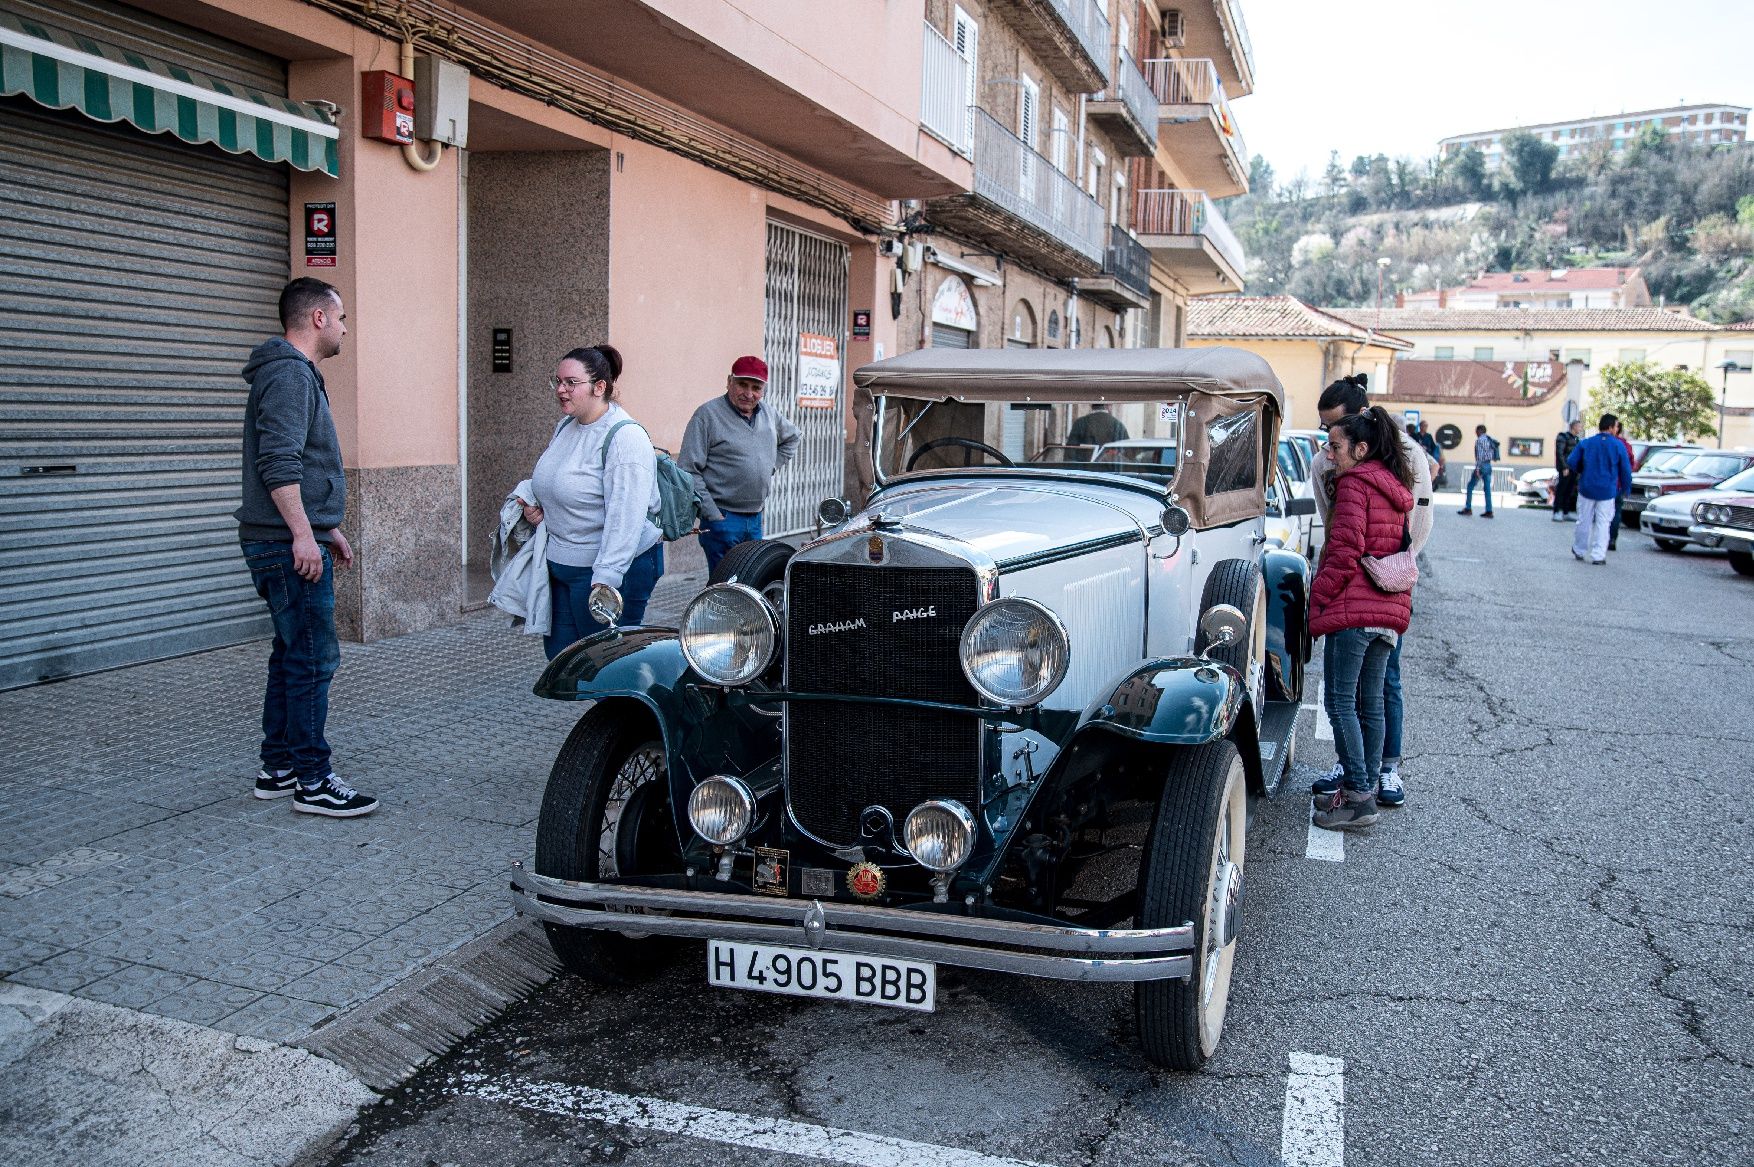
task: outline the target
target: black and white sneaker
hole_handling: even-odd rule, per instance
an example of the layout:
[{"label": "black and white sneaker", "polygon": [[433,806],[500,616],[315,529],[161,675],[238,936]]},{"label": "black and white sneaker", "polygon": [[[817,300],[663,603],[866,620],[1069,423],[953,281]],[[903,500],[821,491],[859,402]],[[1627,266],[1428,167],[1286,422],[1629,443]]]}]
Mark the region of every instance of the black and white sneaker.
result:
[{"label": "black and white sneaker", "polygon": [[279,771],[271,771],[263,767],[259,772],[254,784],[254,797],[266,800],[276,799],[292,795],[295,791],[297,784],[296,777],[291,770]]},{"label": "black and white sneaker", "polygon": [[293,811],[342,818],[366,815],[377,809],[379,804],[377,799],[362,794],[344,784],[335,774],[331,773],[319,784],[311,788],[300,784],[294,796]]}]

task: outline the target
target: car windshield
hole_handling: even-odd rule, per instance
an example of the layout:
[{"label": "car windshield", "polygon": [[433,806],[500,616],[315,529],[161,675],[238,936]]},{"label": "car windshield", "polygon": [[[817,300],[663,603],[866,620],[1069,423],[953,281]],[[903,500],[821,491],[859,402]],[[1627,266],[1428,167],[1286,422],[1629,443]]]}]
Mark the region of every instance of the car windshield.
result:
[{"label": "car windshield", "polygon": [[1718,484],[1713,488],[1725,491],[1754,491],[1754,465]]},{"label": "car windshield", "polygon": [[1144,479],[1162,487],[1174,481],[1177,465],[1180,402],[1119,402],[1101,410],[1084,403],[885,399],[886,418],[880,470],[884,476],[915,471],[994,471],[1016,466],[1043,471],[1110,471]]},{"label": "car windshield", "polygon": [[1672,449],[1663,451],[1651,457],[1641,469],[1641,473],[1652,474],[1674,474],[1699,454],[1696,450],[1686,449]]},{"label": "car windshield", "polygon": [[1174,443],[1156,444],[1129,444],[1104,446],[1091,461],[1094,469],[1109,469],[1162,483],[1170,482],[1174,476],[1177,452]]},{"label": "car windshield", "polygon": [[1288,482],[1300,483],[1306,480],[1304,466],[1290,439],[1281,439],[1278,448],[1278,466]]},{"label": "car windshield", "polygon": [[1717,480],[1726,478],[1744,467],[1745,463],[1743,459],[1734,455],[1716,454],[1697,455],[1685,465],[1679,473],[1689,477],[1702,477]]}]

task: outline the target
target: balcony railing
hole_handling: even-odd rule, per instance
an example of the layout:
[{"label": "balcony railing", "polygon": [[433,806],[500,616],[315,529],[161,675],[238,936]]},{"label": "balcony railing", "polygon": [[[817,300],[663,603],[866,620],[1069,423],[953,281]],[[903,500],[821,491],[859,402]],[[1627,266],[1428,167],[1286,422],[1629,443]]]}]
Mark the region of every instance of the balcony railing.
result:
[{"label": "balcony railing", "polygon": [[1242,246],[1213,202],[1203,191],[1159,189],[1136,191],[1133,227],[1140,235],[1185,236],[1204,236],[1239,276],[1245,272],[1246,259]]},{"label": "balcony railing", "polygon": [[984,110],[975,110],[975,193],[1021,220],[1030,223],[1093,261],[1101,261],[1104,255],[1103,214],[1100,205],[1042,155],[1013,134]]},{"label": "balcony railing", "polygon": [[1108,246],[1105,253],[1103,275],[1112,277],[1126,287],[1143,296],[1150,296],[1150,252],[1119,225],[1111,225]]},{"label": "balcony railing", "polygon": [[1097,0],[1047,0],[1050,5],[1073,32],[1092,60],[1106,73],[1109,67],[1111,38],[1110,24],[1103,7]]},{"label": "balcony railing", "polygon": [[1125,48],[1117,46],[1115,50],[1115,64],[1108,88],[1096,97],[1097,101],[1121,101],[1136,120],[1155,138],[1155,129],[1159,115],[1158,100],[1146,78]]},{"label": "balcony railing", "polygon": [[954,47],[931,23],[925,23],[924,31],[921,112],[921,125],[966,155],[972,144],[967,99],[967,61],[955,51]]},{"label": "balcony railing", "polygon": [[1254,60],[1248,30],[1238,0],[1225,0],[1225,6],[1231,27],[1234,31],[1236,39],[1235,49],[1239,52],[1246,66],[1247,75],[1252,78],[1254,74]]},{"label": "balcony railing", "polygon": [[1214,64],[1208,59],[1185,59],[1157,58],[1143,62],[1143,72],[1156,99],[1163,106],[1198,105],[1210,106],[1220,131],[1228,141],[1246,171],[1248,155]]}]

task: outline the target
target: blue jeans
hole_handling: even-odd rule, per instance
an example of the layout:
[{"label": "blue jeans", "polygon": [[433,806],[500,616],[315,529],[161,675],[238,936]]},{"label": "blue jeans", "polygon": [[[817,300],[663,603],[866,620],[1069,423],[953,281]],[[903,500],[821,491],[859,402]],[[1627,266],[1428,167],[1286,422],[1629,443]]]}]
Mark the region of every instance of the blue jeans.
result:
[{"label": "blue jeans", "polygon": [[1380,775],[1384,741],[1384,681],[1392,648],[1389,637],[1362,629],[1343,629],[1327,635],[1324,651],[1324,680],[1326,709],[1334,732],[1336,752],[1345,772],[1343,783],[1349,790],[1373,792]]},{"label": "blue jeans", "polygon": [[709,575],[728,551],[739,542],[762,539],[762,512],[745,513],[726,510],[721,519],[703,522],[699,536],[699,543],[706,557]]},{"label": "blue jeans", "polygon": [[291,770],[303,785],[315,784],[331,773],[330,748],[324,737],[329,688],[339,662],[339,647],[334,618],[333,562],[329,546],[319,543],[323,570],[319,581],[307,581],[295,572],[291,543],[246,541],[241,547],[257,591],[269,608],[274,630],[262,716],[263,739],[260,754],[263,767],[270,771]]},{"label": "blue jeans", "polygon": [[[588,604],[592,570],[590,566],[578,567],[548,562],[552,609],[550,632],[544,638],[545,654],[551,660],[572,643],[606,629],[605,625],[591,617]],[[652,592],[664,570],[663,543],[659,542],[633,560],[625,573],[620,590],[624,602],[620,623],[623,627],[641,624]]]},{"label": "blue jeans", "polygon": [[1383,687],[1384,721],[1384,733],[1381,757],[1383,770],[1401,762],[1403,748],[1404,704],[1400,671],[1401,646],[1405,639],[1404,635],[1397,638],[1396,643],[1388,658]]},{"label": "blue jeans", "polygon": [[1482,487],[1485,501],[1484,512],[1488,514],[1493,512],[1492,477],[1493,465],[1490,461],[1476,465],[1467,484],[1464,508],[1471,510],[1475,485],[1479,483]]}]

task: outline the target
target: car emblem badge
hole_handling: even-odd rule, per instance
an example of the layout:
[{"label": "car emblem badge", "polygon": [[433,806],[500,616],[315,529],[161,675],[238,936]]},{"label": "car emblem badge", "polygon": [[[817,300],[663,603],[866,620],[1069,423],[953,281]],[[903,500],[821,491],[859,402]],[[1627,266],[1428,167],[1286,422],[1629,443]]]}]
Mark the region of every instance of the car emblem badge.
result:
[{"label": "car emblem badge", "polygon": [[753,889],[762,894],[785,896],[789,894],[788,878],[789,850],[761,847],[756,847],[753,877]]},{"label": "car emblem badge", "polygon": [[887,881],[885,873],[875,864],[865,861],[853,865],[848,871],[847,880],[848,889],[854,897],[864,900],[874,900],[884,893]]},{"label": "car emblem badge", "polygon": [[881,564],[885,557],[885,542],[879,535],[871,535],[867,541],[867,553],[869,561],[874,564]]},{"label": "car emblem badge", "polygon": [[832,870],[820,868],[799,868],[801,894],[810,897],[832,897],[835,891],[834,874]]}]

